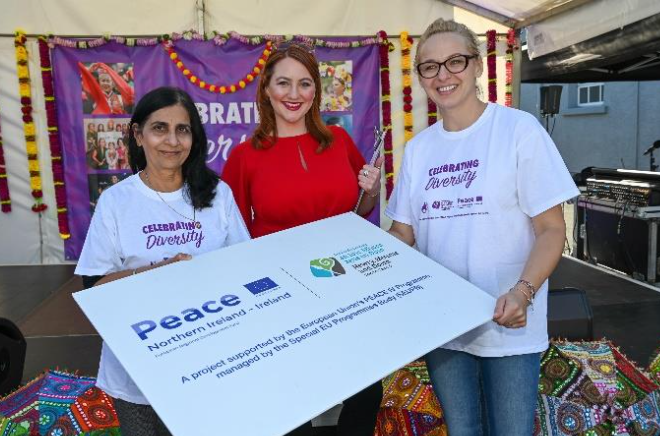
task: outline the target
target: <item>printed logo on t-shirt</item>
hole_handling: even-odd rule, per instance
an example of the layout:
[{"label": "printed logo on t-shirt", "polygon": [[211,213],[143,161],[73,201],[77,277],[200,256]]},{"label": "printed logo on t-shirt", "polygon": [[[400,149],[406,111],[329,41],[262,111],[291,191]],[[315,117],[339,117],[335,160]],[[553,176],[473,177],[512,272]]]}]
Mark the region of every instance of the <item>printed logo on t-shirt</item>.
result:
[{"label": "printed logo on t-shirt", "polygon": [[445,164],[435,167],[430,168],[428,171],[429,178],[425,188],[426,191],[462,185],[467,190],[476,179],[478,174],[477,168],[479,167],[479,159],[472,159],[470,160],[454,163]]},{"label": "printed logo on t-shirt", "polygon": [[176,222],[148,224],[142,227],[143,234],[147,235],[146,240],[146,248],[150,250],[155,247],[181,245],[185,245],[189,243],[194,243],[196,248],[200,248],[203,240],[205,239],[203,232],[201,223],[197,221],[198,227],[192,222],[176,221]]},{"label": "printed logo on t-shirt", "polygon": [[442,200],[438,201],[434,201],[432,205],[433,209],[437,209],[445,211],[450,210],[453,208],[454,202],[451,200]]},{"label": "printed logo on t-shirt", "polygon": [[453,218],[489,214],[481,208],[484,203],[484,196],[475,194],[475,190],[483,190],[482,184],[478,184],[479,169],[481,162],[478,158],[468,160],[442,164],[428,169],[428,179],[425,185],[425,189],[428,193],[422,207],[422,213],[431,215],[427,217],[420,217],[420,220],[431,220],[439,218]]},{"label": "printed logo on t-shirt", "polygon": [[468,208],[475,206],[480,205],[483,203],[483,196],[469,196],[471,197],[466,197],[460,198],[460,196],[457,200],[457,208],[461,209]]}]

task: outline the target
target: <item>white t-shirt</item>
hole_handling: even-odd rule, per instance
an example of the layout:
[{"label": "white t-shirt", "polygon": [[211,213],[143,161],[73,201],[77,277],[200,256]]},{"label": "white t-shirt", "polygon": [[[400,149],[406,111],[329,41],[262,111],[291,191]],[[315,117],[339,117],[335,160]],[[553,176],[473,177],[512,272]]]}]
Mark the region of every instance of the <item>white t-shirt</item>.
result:
[{"label": "white t-shirt", "polygon": [[[482,115],[469,127],[459,132],[447,132],[441,121],[419,133],[407,144],[397,183],[385,213],[394,220],[412,226],[417,246],[421,252],[496,298],[507,292],[519,279],[535,240],[531,218],[580,194],[553,142],[535,118],[527,113],[495,104],[488,104]],[[547,280],[538,291],[533,308],[528,309],[527,327],[519,329],[508,329],[491,321],[445,344],[443,348],[464,351],[478,356],[491,357],[540,352],[547,348]]]},{"label": "white t-shirt", "polygon": [[[195,218],[202,226],[197,229],[193,223],[193,206],[184,199],[183,189],[174,192],[157,194],[143,183],[138,175],[133,175],[103,192],[95,210],[75,273],[88,276],[103,275],[153,264],[181,253],[197,255],[248,240],[250,237],[229,187],[222,180],[218,184],[212,206],[195,212]],[[108,346],[103,342],[97,385],[113,397],[139,404],[150,404],[126,372]]]}]

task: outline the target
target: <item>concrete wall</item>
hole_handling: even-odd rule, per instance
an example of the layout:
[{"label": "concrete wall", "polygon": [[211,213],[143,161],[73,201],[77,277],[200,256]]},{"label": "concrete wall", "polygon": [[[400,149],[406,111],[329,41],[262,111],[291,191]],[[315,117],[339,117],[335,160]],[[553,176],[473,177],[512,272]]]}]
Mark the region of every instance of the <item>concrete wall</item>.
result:
[{"label": "concrete wall", "polygon": [[[610,82],[604,84],[604,105],[586,108],[577,108],[577,84],[563,84],[560,111],[554,120],[553,138],[570,171],[577,172],[588,166],[649,170],[649,159],[643,153],[653,142],[660,139],[660,81],[651,82]],[[540,84],[523,84],[521,91],[521,109],[531,113],[538,117],[545,126],[545,122],[540,116]],[[660,149],[656,154],[660,164]],[[550,129],[553,123],[551,118]]]}]

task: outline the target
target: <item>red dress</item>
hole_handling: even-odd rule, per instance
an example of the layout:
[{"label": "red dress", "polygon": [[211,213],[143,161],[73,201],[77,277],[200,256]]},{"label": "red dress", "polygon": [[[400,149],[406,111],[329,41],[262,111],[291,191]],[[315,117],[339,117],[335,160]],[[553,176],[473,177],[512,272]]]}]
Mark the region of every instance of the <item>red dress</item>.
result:
[{"label": "red dress", "polygon": [[[320,153],[316,151],[318,144],[310,134],[278,139],[274,145],[265,149],[255,149],[249,141],[240,144],[231,152],[223,170],[222,178],[232,189],[236,202],[253,239],[258,237],[353,210],[358,198],[359,190],[357,176],[365,161],[348,134],[340,127],[330,126],[334,139],[330,147]],[[307,169],[303,167],[301,152]]]}]

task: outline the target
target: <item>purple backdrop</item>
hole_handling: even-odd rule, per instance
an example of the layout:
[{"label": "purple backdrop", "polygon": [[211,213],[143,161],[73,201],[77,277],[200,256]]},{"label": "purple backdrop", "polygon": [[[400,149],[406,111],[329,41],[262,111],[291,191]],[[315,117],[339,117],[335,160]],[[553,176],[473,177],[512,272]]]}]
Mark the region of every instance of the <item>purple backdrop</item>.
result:
[{"label": "purple backdrop", "polygon": [[[112,42],[97,48],[81,49],[56,46],[52,53],[59,127],[63,148],[71,239],[65,240],[65,258],[78,259],[97,197],[104,188],[128,175],[128,170],[106,165],[97,167],[89,161],[87,124],[103,124],[105,129],[111,118],[113,125],[126,124],[131,115],[90,115],[91,103],[83,104],[83,90],[79,62],[87,66],[99,62],[114,66],[123,73],[131,68],[136,103],[141,95],[158,86],[168,85],[182,88],[190,94],[198,106],[209,140],[209,166],[219,172],[232,148],[251,134],[256,125],[256,80],[244,89],[232,94],[211,93],[190,83],[175,66],[162,46],[130,47]],[[316,48],[315,53],[319,61],[334,66],[340,65],[350,78],[350,107],[340,112],[324,112],[324,118],[343,125],[349,132],[368,162],[372,154],[373,128],[379,124],[378,46],[369,46],[346,49]],[[181,59],[190,70],[208,83],[229,84],[241,79],[254,65],[266,46],[248,46],[231,38],[224,46],[217,46],[211,41],[177,41],[174,46]],[[378,223],[378,214],[376,209],[369,220]],[[326,89],[331,90],[331,79],[324,79]],[[97,137],[113,135],[96,133]]]}]

